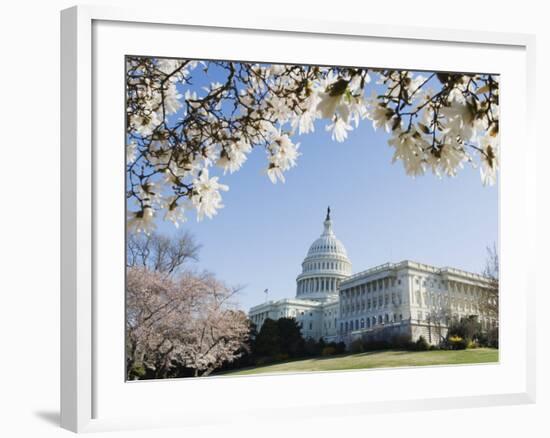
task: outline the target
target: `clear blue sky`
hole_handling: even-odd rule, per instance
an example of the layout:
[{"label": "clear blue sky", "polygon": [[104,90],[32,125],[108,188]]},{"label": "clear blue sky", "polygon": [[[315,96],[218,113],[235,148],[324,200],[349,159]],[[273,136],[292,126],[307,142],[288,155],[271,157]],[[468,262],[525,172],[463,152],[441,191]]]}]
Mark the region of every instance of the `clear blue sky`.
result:
[{"label": "clear blue sky", "polygon": [[[264,149],[255,149],[241,170],[231,175],[221,175],[220,182],[230,185],[230,190],[223,193],[225,207],[213,218],[197,222],[193,212],[181,228],[191,231],[202,246],[199,262],[189,265],[195,269],[211,271],[229,284],[245,286],[238,299],[244,310],[265,300],[264,289],[269,288],[269,299],[293,297],[295,293],[295,280],[310,244],[320,235],[327,206],[331,206],[335,233],[345,246],[355,272],[390,261],[394,262],[409,259],[439,266],[451,266],[474,272],[482,270],[486,256],[486,247],[498,241],[498,188],[482,186],[478,170],[467,166],[457,177],[440,179],[429,174],[414,179],[406,175],[400,162],[391,163],[392,149],[388,146],[386,132],[374,131],[370,121],[365,120],[349,136],[345,143],[335,143],[324,129],[325,121],[317,121],[315,133],[295,137],[301,144],[298,165],[286,173],[286,183],[272,184],[264,173],[267,161]],[[177,229],[170,223],[158,223],[158,230],[167,233],[174,233]]]}]

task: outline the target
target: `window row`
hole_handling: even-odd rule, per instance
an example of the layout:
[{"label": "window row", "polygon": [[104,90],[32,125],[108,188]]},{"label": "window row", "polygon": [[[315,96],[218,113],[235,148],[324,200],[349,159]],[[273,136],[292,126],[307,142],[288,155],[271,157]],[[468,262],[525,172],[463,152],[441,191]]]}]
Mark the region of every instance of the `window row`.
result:
[{"label": "window row", "polygon": [[383,307],[387,307],[390,303],[395,306],[400,306],[403,302],[401,293],[392,292],[391,294],[380,295],[371,299],[361,300],[362,301],[354,300],[341,300],[341,313],[344,314],[359,312]]},{"label": "window row", "polygon": [[334,261],[325,261],[321,262],[309,262],[304,265],[303,270],[305,272],[316,270],[335,270],[342,271],[346,270],[346,265],[344,262]]},{"label": "window row", "polygon": [[346,333],[357,330],[363,329],[367,329],[379,325],[391,323],[401,322],[403,318],[402,314],[395,314],[391,315],[386,313],[387,314],[365,318],[357,319],[340,323],[340,330],[342,333]]},{"label": "window row", "polygon": [[303,279],[298,281],[297,288],[297,293],[299,294],[313,292],[336,292],[338,289],[341,280],[333,277],[319,277],[317,278]]},{"label": "window row", "polygon": [[371,281],[360,285],[345,289],[341,291],[341,298],[351,298],[363,296],[371,292],[386,290],[397,285],[401,285],[402,283],[401,279],[393,277],[387,277],[385,278]]}]

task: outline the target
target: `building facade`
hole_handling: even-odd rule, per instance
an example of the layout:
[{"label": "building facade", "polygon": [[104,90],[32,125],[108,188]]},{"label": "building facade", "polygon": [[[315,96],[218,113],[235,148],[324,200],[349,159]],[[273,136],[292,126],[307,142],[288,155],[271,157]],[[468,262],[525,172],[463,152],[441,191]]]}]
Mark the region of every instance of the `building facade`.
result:
[{"label": "building facade", "polygon": [[373,336],[382,339],[398,336],[415,341],[422,335],[430,344],[437,344],[445,338],[450,320],[476,314],[484,330],[499,324],[495,317],[487,314],[481,304],[487,301],[492,286],[492,280],[480,275],[449,267],[440,268],[407,260],[397,263],[388,263],[352,274],[352,266],[344,246],[334,234],[329,207],[324,223],[323,234],[311,245],[302,265],[302,270],[296,280],[296,298],[271,301],[250,308],[249,317],[259,331],[266,318],[276,320],[283,317],[295,318],[301,326],[303,336],[309,338],[349,342],[358,337]]}]

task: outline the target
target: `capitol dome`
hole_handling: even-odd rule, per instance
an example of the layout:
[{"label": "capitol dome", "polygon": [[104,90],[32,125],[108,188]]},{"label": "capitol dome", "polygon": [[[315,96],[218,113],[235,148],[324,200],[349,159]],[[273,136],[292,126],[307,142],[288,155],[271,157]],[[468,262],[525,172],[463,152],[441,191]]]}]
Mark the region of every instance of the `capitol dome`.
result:
[{"label": "capitol dome", "polygon": [[320,237],[313,242],[302,264],[302,272],[297,278],[297,292],[296,297],[302,299],[320,300],[324,301],[337,298],[340,281],[351,275],[351,263],[348,258],[346,250],[343,244],[339,241],[333,232],[329,206],[324,223],[324,230]]}]

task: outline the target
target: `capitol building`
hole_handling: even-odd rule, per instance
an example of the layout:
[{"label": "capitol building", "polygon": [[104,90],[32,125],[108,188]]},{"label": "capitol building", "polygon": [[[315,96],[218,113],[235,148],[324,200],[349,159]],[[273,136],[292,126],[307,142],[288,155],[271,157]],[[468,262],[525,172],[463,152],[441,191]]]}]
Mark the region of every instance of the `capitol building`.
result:
[{"label": "capitol building", "polygon": [[415,341],[422,335],[430,344],[438,344],[446,335],[447,326],[452,319],[476,314],[484,329],[488,329],[498,323],[495,318],[485,315],[481,304],[492,284],[490,279],[477,274],[449,267],[440,268],[407,260],[396,263],[387,263],[355,273],[344,246],[334,233],[329,207],[325,220],[323,232],[311,245],[303,262],[301,272],[296,279],[296,293],[294,298],[271,301],[252,307],[249,312],[249,317],[259,331],[265,319],[294,318],[300,324],[303,336],[317,340],[349,342],[353,339],[367,335],[389,338],[399,336]]}]

